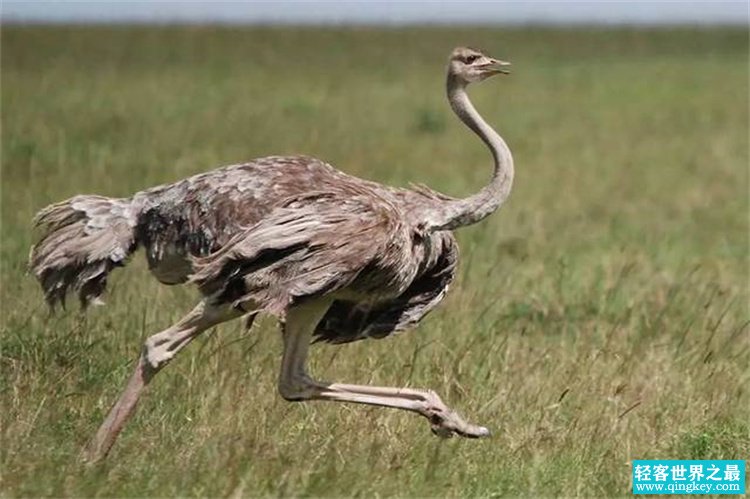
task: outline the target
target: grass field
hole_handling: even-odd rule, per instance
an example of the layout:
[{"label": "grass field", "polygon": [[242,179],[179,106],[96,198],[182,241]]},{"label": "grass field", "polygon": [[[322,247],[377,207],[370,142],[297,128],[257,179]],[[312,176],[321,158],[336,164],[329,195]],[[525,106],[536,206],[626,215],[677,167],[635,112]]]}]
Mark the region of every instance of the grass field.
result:
[{"label": "grass field", "polygon": [[[750,457],[748,287],[748,41],[745,29],[600,30],[596,29],[398,29],[26,28],[2,27],[2,312],[0,397],[2,429],[1,496],[33,496],[611,496],[629,496],[631,458],[746,458]],[[451,114],[444,99],[443,69],[448,52],[455,44],[473,44],[514,63],[513,76],[491,80],[470,91],[478,110],[504,134],[516,156],[516,183],[509,204],[484,223],[461,231],[462,262],[458,281],[441,307],[412,332],[391,339],[312,349],[312,372],[326,380],[431,387],[468,419],[493,429],[491,440],[437,440],[420,417],[388,410],[325,403],[289,404],[275,394],[281,339],[271,319],[246,332],[235,322],[205,334],[156,378],[107,462],[89,469],[78,463],[78,452],[98,426],[123,385],[143,339],[179,318],[197,299],[194,289],[162,287],[148,274],[141,254],[112,278],[106,307],[48,315],[36,282],[24,273],[33,213],[44,205],[82,192],[119,196],[215,167],[265,155],[302,152],[321,157],[348,172],[393,185],[421,182],[456,196],[471,193],[487,180],[491,167],[489,153]]]}]

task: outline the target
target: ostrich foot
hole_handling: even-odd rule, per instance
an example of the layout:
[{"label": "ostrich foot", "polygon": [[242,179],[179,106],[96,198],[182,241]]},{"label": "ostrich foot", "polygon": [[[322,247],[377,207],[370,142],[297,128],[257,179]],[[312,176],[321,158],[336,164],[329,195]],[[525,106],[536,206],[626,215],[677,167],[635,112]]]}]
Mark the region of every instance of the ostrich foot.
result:
[{"label": "ostrich foot", "polygon": [[431,429],[434,434],[442,438],[450,438],[455,435],[467,438],[482,438],[490,436],[491,432],[485,427],[472,424],[467,422],[456,412],[445,405],[435,392],[427,392],[427,406],[422,413],[431,422]]}]

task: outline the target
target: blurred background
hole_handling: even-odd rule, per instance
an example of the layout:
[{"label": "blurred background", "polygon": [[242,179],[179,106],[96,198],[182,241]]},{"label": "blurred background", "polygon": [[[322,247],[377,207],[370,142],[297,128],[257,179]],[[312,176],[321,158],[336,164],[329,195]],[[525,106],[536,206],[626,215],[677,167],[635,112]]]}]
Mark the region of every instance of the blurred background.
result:
[{"label": "blurred background", "polygon": [[747,23],[748,5],[746,1],[687,1],[681,0],[589,1],[552,0],[518,1],[434,1],[336,1],[304,0],[212,2],[186,1],[109,1],[103,2],[70,0],[54,1],[3,1],[3,19],[12,22],[99,23],[130,23],[134,22],[157,23],[290,24],[441,24],[445,25],[466,24],[643,24],[651,25],[680,24],[720,24],[743,25]]},{"label": "blurred background", "polygon": [[[49,497],[137,496],[602,497],[630,495],[631,459],[746,459],[750,454],[750,373],[748,49],[748,2],[672,1],[595,2],[313,2],[73,2],[3,1],[0,10],[1,148],[0,223],[0,496]],[[101,422],[128,375],[144,338],[170,325],[197,301],[194,288],[159,286],[139,253],[110,279],[105,305],[80,314],[74,303],[52,315],[46,310],[38,284],[25,271],[34,214],[45,205],[82,193],[120,197],[221,166],[273,154],[310,154],[354,175],[404,188],[414,181],[455,196],[471,194],[487,182],[493,165],[486,147],[454,117],[445,99],[445,64],[452,47],[470,44],[513,63],[513,73],[470,87],[475,108],[507,139],[517,163],[513,194],[497,214],[456,234],[462,247],[459,274],[444,302],[413,331],[388,339],[312,349],[311,372],[325,380],[432,388],[469,420],[493,429],[493,439],[482,441],[437,440],[420,418],[387,410],[319,403],[289,405],[275,393],[281,341],[274,320],[259,320],[251,331],[231,322],[201,336],[154,381],[106,464],[92,468],[81,467],[77,453]]]}]

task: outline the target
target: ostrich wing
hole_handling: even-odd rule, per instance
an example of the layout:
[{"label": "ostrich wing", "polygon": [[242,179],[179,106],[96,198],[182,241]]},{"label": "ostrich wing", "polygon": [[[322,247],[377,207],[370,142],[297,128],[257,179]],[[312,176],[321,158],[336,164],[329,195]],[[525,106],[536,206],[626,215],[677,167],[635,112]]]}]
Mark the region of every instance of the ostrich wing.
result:
[{"label": "ostrich wing", "polygon": [[339,300],[335,301],[315,330],[315,342],[320,341],[338,344],[369,338],[381,338],[413,327],[442,300],[454,278],[458,257],[458,247],[452,234],[448,232],[441,232],[431,235],[426,264],[409,287],[402,294],[391,300],[374,304],[359,304],[349,301]]},{"label": "ostrich wing", "polygon": [[334,292],[348,286],[363,274],[368,274],[367,286],[377,287],[379,280],[371,275],[374,269],[382,270],[388,284],[393,285],[393,268],[399,268],[405,242],[411,242],[402,220],[402,214],[386,193],[373,192],[360,186],[348,186],[332,192],[309,193],[292,199],[272,211],[259,222],[236,236],[220,250],[204,258],[195,258],[191,281],[197,283],[202,293],[217,303],[230,303],[245,310],[266,311],[284,319],[288,308],[303,299]]}]

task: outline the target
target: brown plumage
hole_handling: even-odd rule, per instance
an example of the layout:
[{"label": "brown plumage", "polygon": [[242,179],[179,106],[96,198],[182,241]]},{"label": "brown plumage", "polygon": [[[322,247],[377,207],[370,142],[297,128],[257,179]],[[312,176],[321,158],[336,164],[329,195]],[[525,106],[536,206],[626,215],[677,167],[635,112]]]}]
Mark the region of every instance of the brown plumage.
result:
[{"label": "brown plumage", "polygon": [[455,112],[490,148],[496,163],[491,183],[467,199],[454,199],[422,187],[396,189],[347,175],[319,160],[305,156],[269,157],[208,172],[171,184],[145,190],[129,198],[113,199],[100,196],[79,196],[43,209],[35,220],[44,232],[30,254],[30,268],[42,285],[47,301],[53,305],[63,302],[68,291],[76,291],[84,307],[104,292],[109,271],[120,265],[139,247],[144,248],[151,272],[164,284],[195,283],[205,299],[177,325],[149,338],[130,383],[89,447],[89,458],[104,457],[133,409],[143,387],[176,353],[207,327],[236,317],[264,312],[277,316],[284,325],[285,347],[278,389],[287,400],[327,399],[388,406],[415,411],[429,418],[436,433],[444,435],[485,436],[488,430],[465,423],[432,392],[318,382],[307,376],[304,365],[309,342],[314,339],[338,344],[370,337],[381,338],[414,325],[440,302],[456,274],[457,244],[450,230],[475,223],[490,214],[508,197],[513,177],[513,163],[508,147],[472,106],[464,90],[468,84],[505,71],[506,63],[492,59],[474,49],[458,48],[451,55],[447,83],[449,103]]},{"label": "brown plumage", "polygon": [[[341,173],[318,159],[302,156],[261,158],[245,164],[234,165],[141,192],[128,199],[114,199],[98,196],[79,196],[41,210],[36,223],[48,231],[33,249],[30,261],[51,305],[64,302],[66,291],[76,290],[84,307],[105,291],[107,274],[116,267],[125,265],[127,257],[142,245],[154,276],[165,284],[179,284],[191,280],[213,304],[230,303],[241,310],[251,300],[258,311],[271,313],[283,320],[287,309],[297,301],[347,288],[321,324],[318,337],[336,344],[368,336],[367,331],[378,331],[378,337],[386,336],[384,310],[389,309],[391,331],[403,329],[402,320],[414,324],[438,302],[453,277],[457,247],[450,232],[418,233],[419,220],[410,218],[442,198],[424,188],[418,191],[389,188]],[[441,272],[440,287],[406,297],[401,294],[421,277],[436,283],[433,273]],[[369,302],[381,302],[373,313],[363,314]],[[437,263],[452,262],[449,268],[431,269]],[[352,320],[356,305],[357,321]],[[379,317],[378,326],[370,324]]]}]

